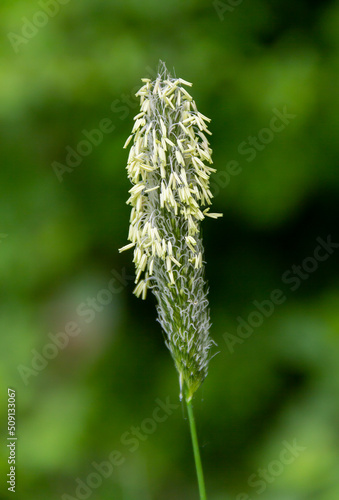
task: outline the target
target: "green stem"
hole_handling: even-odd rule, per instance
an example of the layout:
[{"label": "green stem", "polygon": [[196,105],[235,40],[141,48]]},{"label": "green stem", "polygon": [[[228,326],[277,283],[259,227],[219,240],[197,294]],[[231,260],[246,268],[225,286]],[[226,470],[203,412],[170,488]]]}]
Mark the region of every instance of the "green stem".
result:
[{"label": "green stem", "polygon": [[192,441],[195,463],[200,495],[200,500],[206,500],[206,494],[204,480],[202,465],[201,461],[199,448],[197,435],[196,428],[191,400],[188,401],[186,400],[187,407],[190,426],[190,429]]}]

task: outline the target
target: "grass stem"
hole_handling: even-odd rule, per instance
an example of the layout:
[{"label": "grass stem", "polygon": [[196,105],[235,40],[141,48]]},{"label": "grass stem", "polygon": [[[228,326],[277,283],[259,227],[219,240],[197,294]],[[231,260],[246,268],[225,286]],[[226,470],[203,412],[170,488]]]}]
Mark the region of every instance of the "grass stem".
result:
[{"label": "grass stem", "polygon": [[195,462],[197,476],[200,496],[200,500],[206,500],[206,493],[203,472],[201,460],[197,435],[196,428],[193,411],[192,402],[191,400],[186,401],[188,413],[192,443]]}]

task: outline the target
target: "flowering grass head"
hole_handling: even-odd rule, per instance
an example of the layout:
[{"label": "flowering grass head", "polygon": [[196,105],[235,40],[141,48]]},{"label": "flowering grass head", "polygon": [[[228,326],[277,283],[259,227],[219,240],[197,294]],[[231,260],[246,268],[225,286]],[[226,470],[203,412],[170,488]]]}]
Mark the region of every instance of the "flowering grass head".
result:
[{"label": "flowering grass head", "polygon": [[127,164],[128,176],[133,185],[127,203],[132,206],[128,239],[130,243],[119,251],[134,248],[134,260],[136,271],[134,295],[146,298],[147,290],[151,289],[157,299],[158,319],[165,334],[165,342],[171,353],[178,371],[181,390],[189,401],[207,375],[211,349],[213,342],[209,335],[210,319],[207,295],[207,285],[204,278],[204,254],[201,236],[201,222],[206,217],[217,218],[223,214],[210,213],[212,195],[209,185],[210,174],[216,170],[212,166],[211,151],[207,135],[211,134],[206,125],[211,120],[199,112],[193,99],[187,90],[192,84],[180,78],[171,77],[165,65],[161,62],[156,80],[142,79],[143,85],[136,94],[140,99],[140,111],[134,118],[135,122],[132,132],[126,142],[124,148],[132,141]]}]

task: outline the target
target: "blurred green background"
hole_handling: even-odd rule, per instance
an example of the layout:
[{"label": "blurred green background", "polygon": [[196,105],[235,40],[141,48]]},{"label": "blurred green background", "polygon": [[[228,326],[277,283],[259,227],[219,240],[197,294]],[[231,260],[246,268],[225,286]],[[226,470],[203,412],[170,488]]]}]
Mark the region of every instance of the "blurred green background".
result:
[{"label": "blurred green background", "polygon": [[[211,184],[215,195],[213,211],[225,213],[223,219],[205,221],[203,226],[213,326],[211,334],[218,344],[219,353],[210,364],[210,374],[194,400],[209,500],[337,500],[339,496],[339,279],[338,248],[323,261],[311,261],[320,238],[339,242],[338,226],[339,162],[339,1],[244,0],[167,2],[126,0],[3,1],[0,8],[1,56],[0,76],[1,186],[0,264],[1,268],[1,498],[12,497],[7,490],[7,386],[17,390],[17,498],[24,500],[90,499],[111,500],[195,500],[198,496],[187,420],[180,405],[160,424],[151,419],[158,400],[179,403],[177,376],[157,323],[153,297],[144,302],[132,296],[133,284],[128,277],[134,272],[130,252],[119,254],[117,249],[126,243],[130,210],[125,203],[129,186],[125,170],[127,152],[122,149],[138,109],[134,95],[142,77],[153,76],[160,58],[181,77],[194,83],[192,93],[200,111],[211,118],[211,144],[218,173]],[[253,302],[268,300],[274,289],[281,289],[285,300],[261,321]],[[107,478],[96,479],[93,463],[105,462],[114,450],[121,452],[120,463]],[[49,347],[54,334],[62,334],[70,321],[76,321],[81,329],[63,348]],[[300,448],[286,465],[280,461],[287,442],[292,446],[295,441]],[[251,314],[253,326],[246,339],[238,337],[239,318],[246,322]],[[272,118],[283,111],[292,116],[272,129]],[[98,486],[76,492],[77,478]],[[141,437],[127,444],[133,425],[142,429]],[[98,294],[105,305],[87,306]],[[114,288],[114,295],[104,291],[115,275]],[[89,145],[85,130],[97,144]],[[80,156],[67,155],[78,148]],[[51,359],[38,358],[44,351]]]}]

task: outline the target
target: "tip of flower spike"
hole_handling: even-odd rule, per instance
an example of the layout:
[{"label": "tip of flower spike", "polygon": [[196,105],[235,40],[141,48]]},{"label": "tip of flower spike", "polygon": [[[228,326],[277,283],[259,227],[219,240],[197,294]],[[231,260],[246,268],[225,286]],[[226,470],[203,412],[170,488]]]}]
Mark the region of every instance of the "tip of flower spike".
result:
[{"label": "tip of flower spike", "polygon": [[158,70],[158,75],[164,80],[171,77],[168,70],[164,61],[160,60],[159,59]]}]

